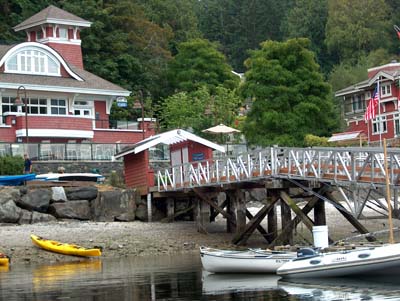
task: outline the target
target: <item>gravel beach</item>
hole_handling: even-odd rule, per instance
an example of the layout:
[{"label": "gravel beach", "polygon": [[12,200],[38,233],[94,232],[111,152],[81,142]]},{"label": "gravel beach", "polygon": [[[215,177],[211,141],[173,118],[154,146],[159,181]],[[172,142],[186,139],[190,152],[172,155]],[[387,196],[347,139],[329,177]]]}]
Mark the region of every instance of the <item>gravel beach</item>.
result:
[{"label": "gravel beach", "polygon": [[[35,234],[50,239],[81,245],[85,247],[100,246],[103,250],[103,257],[141,256],[147,255],[198,252],[201,245],[219,248],[235,248],[230,242],[233,234],[225,232],[225,219],[219,218],[216,223],[209,224],[209,234],[198,233],[195,222],[185,222],[163,223],[157,222],[147,223],[138,221],[130,222],[88,222],[69,220],[47,223],[42,223],[22,225],[6,224],[0,224],[0,252],[4,252],[11,257],[12,263],[50,263],[76,260],[76,257],[61,255],[45,251],[33,245],[30,238],[30,234]],[[329,227],[329,234],[332,239],[338,240],[360,234],[333,208],[327,205],[327,223]],[[362,220],[361,222],[370,232],[383,231],[378,236],[378,242],[387,242],[387,219]],[[301,222],[295,232],[295,242],[305,244],[312,241],[312,236],[310,232]],[[248,242],[248,247],[266,247],[266,243],[256,231]],[[349,240],[348,243],[367,242],[362,237],[354,240]],[[400,227],[400,220],[394,220],[394,227]],[[395,238],[398,243],[400,237],[399,232],[395,231]],[[254,214],[260,209],[255,207],[250,209]],[[266,219],[262,224],[266,229]]]}]

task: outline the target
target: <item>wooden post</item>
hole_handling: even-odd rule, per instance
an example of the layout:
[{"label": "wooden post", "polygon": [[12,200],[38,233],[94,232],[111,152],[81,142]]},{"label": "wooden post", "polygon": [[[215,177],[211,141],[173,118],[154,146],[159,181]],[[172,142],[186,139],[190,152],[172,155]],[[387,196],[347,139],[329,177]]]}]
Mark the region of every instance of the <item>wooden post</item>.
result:
[{"label": "wooden post", "polygon": [[325,202],[322,200],[318,200],[315,205],[314,208],[314,223],[316,226],[325,225],[326,225],[326,217],[325,206]]},{"label": "wooden post", "polygon": [[273,241],[277,237],[278,233],[278,226],[277,213],[276,206],[272,206],[274,207],[269,211],[267,219],[268,231],[268,239],[269,241]]},{"label": "wooden post", "polygon": [[384,138],[384,145],[383,143],[384,149],[384,162],[386,185],[386,191],[387,199],[388,213],[389,233],[389,243],[393,244],[394,242],[393,226],[392,217],[391,193],[390,188],[390,183],[388,170],[387,149],[386,142],[386,138]]},{"label": "wooden post", "polygon": [[246,209],[245,194],[242,190],[238,189],[235,193],[235,200],[236,206],[235,204],[236,210],[236,233],[240,233],[243,232],[246,226]]},{"label": "wooden post", "polygon": [[209,224],[210,216],[210,206],[205,202],[198,198],[197,201],[197,222],[198,232],[207,234],[207,225]]},{"label": "wooden post", "polygon": [[167,198],[167,216],[168,220],[172,222],[174,221],[175,207],[174,203],[175,203],[173,198]]},{"label": "wooden post", "polygon": [[236,231],[236,223],[235,204],[235,199],[232,195],[232,193],[227,193],[227,214],[232,218],[228,218],[227,221],[227,232],[230,233],[235,233]]},{"label": "wooden post", "polygon": [[[282,229],[288,224],[291,222],[291,213],[290,208],[282,199],[281,201],[281,227]],[[293,232],[287,233],[287,235],[284,239],[283,237],[283,243],[286,244],[292,245],[293,243]]]},{"label": "wooden post", "polygon": [[152,222],[152,198],[151,193],[148,193],[147,196],[147,210],[148,218],[148,222]]}]

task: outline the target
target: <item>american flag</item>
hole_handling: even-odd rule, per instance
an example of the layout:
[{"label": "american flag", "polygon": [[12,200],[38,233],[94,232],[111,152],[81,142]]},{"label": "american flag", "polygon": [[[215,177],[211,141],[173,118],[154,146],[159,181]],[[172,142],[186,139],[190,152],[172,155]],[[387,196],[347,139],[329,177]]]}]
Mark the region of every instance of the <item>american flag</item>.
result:
[{"label": "american flag", "polygon": [[376,87],[375,90],[371,99],[370,100],[364,116],[364,120],[367,121],[376,117],[376,113],[379,101],[379,95],[378,90]]}]

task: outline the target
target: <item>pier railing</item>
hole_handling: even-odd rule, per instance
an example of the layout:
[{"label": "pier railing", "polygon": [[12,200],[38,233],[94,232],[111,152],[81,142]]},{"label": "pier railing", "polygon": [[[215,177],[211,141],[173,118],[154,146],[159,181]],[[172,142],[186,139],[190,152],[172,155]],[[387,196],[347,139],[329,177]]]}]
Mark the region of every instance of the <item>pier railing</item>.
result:
[{"label": "pier railing", "polygon": [[[300,180],[314,180],[347,185],[354,183],[365,186],[384,186],[386,178],[384,162],[383,148],[294,148],[273,147],[256,152],[247,153],[234,157],[228,157],[205,161],[192,162],[157,171],[157,183],[159,191],[179,190],[184,188],[215,185],[234,182],[257,180],[264,178],[288,178]],[[387,152],[388,175],[391,186],[400,186],[400,148],[389,148]]]}]

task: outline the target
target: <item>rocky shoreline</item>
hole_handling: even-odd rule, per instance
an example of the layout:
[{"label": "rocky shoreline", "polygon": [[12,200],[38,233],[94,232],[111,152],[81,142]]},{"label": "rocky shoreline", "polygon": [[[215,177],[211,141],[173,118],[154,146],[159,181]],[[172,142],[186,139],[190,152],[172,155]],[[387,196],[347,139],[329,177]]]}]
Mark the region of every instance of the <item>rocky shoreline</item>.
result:
[{"label": "rocky shoreline", "polygon": [[198,252],[200,246],[204,245],[223,248],[232,247],[230,241],[232,234],[221,232],[207,235],[199,233],[194,222],[162,223],[147,223],[138,221],[130,222],[93,222],[71,221],[62,221],[21,225],[7,224],[0,225],[1,240],[0,251],[10,256],[12,264],[27,263],[48,263],[76,261],[77,257],[58,254],[43,250],[33,245],[30,238],[30,234],[35,234],[47,238],[64,242],[73,243],[87,247],[102,247],[102,257],[142,256],[147,255]]}]

